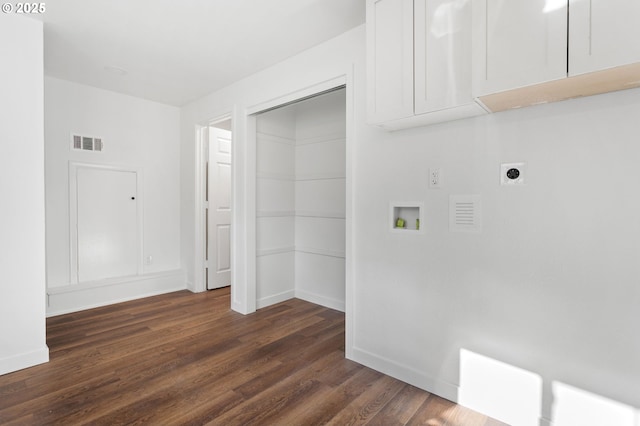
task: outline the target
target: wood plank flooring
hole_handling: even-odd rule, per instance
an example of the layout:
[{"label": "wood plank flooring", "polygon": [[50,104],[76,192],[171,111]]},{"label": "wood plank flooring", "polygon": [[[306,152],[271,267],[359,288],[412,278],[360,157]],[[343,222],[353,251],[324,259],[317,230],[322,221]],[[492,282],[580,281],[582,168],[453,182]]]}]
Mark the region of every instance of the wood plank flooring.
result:
[{"label": "wood plank flooring", "polygon": [[46,322],[51,361],[47,364],[0,376],[0,425],[72,425],[81,424],[104,425],[144,424],[157,425],[364,425],[497,426],[501,423],[353,362],[344,359],[344,314],[296,299],[273,305],[246,317],[229,310],[229,292],[228,288],[197,294],[183,291],[51,318]]}]

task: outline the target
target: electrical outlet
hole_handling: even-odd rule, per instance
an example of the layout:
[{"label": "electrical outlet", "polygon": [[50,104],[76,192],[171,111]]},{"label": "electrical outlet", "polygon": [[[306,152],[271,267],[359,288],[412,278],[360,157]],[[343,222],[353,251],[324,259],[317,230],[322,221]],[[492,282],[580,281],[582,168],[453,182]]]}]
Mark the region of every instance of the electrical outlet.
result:
[{"label": "electrical outlet", "polygon": [[500,171],[500,181],[501,185],[522,185],[525,183],[526,169],[526,165],[523,161],[518,163],[505,163],[501,164]]},{"label": "electrical outlet", "polygon": [[430,168],[429,171],[429,187],[432,188],[439,188],[441,187],[442,177],[442,169],[438,168]]},{"label": "electrical outlet", "polygon": [[147,256],[145,260],[145,264],[147,265],[151,265],[153,263],[153,259],[152,256]]}]

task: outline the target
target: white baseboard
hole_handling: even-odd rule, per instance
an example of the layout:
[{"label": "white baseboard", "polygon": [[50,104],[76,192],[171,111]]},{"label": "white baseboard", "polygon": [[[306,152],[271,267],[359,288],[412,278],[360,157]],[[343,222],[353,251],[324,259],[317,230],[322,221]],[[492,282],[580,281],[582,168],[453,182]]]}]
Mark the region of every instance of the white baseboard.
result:
[{"label": "white baseboard", "polygon": [[176,291],[187,289],[186,281],[183,270],[170,271],[143,275],[76,284],[47,289],[48,300],[47,317],[59,315],[127,301]]},{"label": "white baseboard", "polygon": [[295,291],[295,297],[309,302],[342,312],[345,312],[345,303],[343,300],[339,300],[327,297],[306,291],[297,289]]},{"label": "white baseboard", "polygon": [[32,352],[18,354],[8,357],[0,359],[0,375],[9,373],[45,363],[49,361],[49,348],[45,345],[44,347]]},{"label": "white baseboard", "polygon": [[432,378],[410,367],[393,361],[364,350],[354,347],[351,352],[353,356],[352,360],[378,371],[400,380],[451,401],[458,402],[458,386],[453,384]]},{"label": "white baseboard", "polygon": [[[417,387],[451,401],[458,403],[459,386],[441,380],[435,379],[410,367],[377,355],[365,350],[355,347],[348,352],[353,356],[348,356],[348,358],[375,370]],[[545,417],[539,417],[539,426],[553,426],[553,422]],[[490,416],[490,413],[480,413],[485,415]]]},{"label": "white baseboard", "polygon": [[295,294],[294,290],[289,290],[284,292],[269,296],[261,298],[256,301],[256,308],[258,309],[262,308],[294,298]]}]

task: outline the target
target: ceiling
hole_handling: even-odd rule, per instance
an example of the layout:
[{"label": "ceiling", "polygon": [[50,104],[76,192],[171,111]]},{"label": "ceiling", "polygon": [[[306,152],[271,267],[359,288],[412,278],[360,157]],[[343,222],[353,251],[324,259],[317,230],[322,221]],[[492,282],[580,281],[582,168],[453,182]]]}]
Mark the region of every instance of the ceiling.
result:
[{"label": "ceiling", "polygon": [[36,16],[45,23],[45,74],[50,76],[172,105],[180,106],[272,65],[364,23],[365,0],[62,0],[47,0],[45,13]]}]

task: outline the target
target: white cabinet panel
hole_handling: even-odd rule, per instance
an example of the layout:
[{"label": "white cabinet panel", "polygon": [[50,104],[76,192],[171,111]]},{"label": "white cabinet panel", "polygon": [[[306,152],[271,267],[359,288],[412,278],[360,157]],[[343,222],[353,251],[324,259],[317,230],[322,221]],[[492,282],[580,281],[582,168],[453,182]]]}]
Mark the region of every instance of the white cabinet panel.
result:
[{"label": "white cabinet panel", "polygon": [[567,71],[567,6],[563,1],[535,0],[474,0],[472,4],[473,10],[473,63],[474,71],[473,88],[474,96],[481,96],[558,79],[565,78]]},{"label": "white cabinet panel", "polygon": [[415,114],[425,113],[471,103],[471,3],[466,1],[434,0],[415,0]]},{"label": "white cabinet panel", "polygon": [[368,122],[393,130],[455,120],[482,114],[487,112],[473,100],[471,89],[471,5],[469,1],[433,0],[367,0],[367,86]]},{"label": "white cabinet panel", "polygon": [[571,76],[637,62],[640,62],[640,1],[634,0],[571,0],[570,6],[569,39],[569,75]]},{"label": "white cabinet panel", "polygon": [[138,235],[137,212],[138,205],[136,176],[135,172],[122,171],[99,168],[82,168],[77,168],[77,256],[78,282],[84,282],[137,274],[138,266]]},{"label": "white cabinet panel", "polygon": [[374,123],[381,123],[386,121],[408,117],[413,114],[413,0],[367,0],[367,88],[368,92],[367,105],[369,120]]}]

